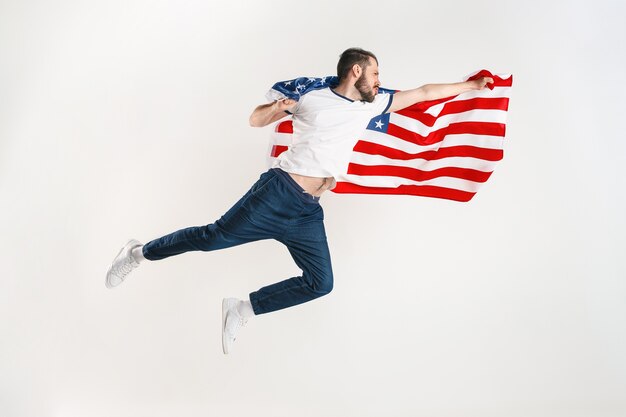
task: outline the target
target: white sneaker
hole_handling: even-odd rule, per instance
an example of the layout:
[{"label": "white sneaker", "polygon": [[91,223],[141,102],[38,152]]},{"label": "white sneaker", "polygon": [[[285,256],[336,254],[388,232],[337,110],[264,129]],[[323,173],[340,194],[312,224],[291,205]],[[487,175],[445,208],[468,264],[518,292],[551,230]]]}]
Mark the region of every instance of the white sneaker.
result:
[{"label": "white sneaker", "polygon": [[107,288],[112,288],[122,283],[126,277],[131,271],[139,266],[139,264],[132,255],[132,250],[137,247],[143,245],[136,240],[130,240],[119,252],[113,261],[107,272],[105,284]]},{"label": "white sneaker", "polygon": [[234,342],[241,327],[245,326],[247,322],[247,319],[241,316],[237,310],[237,306],[240,300],[233,298],[230,298],[222,300],[222,339],[223,353],[228,354]]}]

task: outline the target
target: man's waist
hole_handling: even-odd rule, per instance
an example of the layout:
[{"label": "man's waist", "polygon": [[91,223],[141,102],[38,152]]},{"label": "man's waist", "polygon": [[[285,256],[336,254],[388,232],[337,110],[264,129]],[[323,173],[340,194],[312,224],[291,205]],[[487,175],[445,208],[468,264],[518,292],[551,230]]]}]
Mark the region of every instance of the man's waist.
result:
[{"label": "man's waist", "polygon": [[331,189],[336,185],[336,180],[332,177],[314,177],[301,175],[293,173],[287,173],[292,177],[294,181],[308,193],[314,196],[319,196],[325,191]]}]

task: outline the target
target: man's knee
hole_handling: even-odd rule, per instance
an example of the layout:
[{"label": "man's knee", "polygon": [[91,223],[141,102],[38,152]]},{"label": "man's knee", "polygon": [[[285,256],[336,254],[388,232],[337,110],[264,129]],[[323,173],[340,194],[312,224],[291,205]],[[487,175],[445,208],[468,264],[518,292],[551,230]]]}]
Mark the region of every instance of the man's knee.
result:
[{"label": "man's knee", "polygon": [[322,271],[318,271],[313,275],[312,280],[312,287],[315,292],[321,296],[325,295],[331,292],[333,288],[334,280],[332,271],[329,267],[329,269]]}]

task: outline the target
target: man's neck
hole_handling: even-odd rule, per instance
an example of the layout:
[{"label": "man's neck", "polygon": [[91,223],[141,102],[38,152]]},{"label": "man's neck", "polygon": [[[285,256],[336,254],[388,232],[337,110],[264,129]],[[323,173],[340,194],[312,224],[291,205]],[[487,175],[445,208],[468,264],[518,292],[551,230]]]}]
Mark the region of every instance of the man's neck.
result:
[{"label": "man's neck", "polygon": [[362,100],[362,97],[360,93],[354,86],[353,82],[346,81],[346,82],[341,83],[336,87],[332,90],[339,94],[354,101]]}]

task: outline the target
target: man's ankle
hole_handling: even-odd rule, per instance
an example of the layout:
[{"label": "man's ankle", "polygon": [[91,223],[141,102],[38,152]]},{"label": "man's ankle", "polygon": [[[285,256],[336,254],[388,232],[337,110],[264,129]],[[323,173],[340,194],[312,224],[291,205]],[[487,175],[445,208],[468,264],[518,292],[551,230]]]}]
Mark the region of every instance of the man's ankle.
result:
[{"label": "man's ankle", "polygon": [[143,245],[135,248],[131,251],[131,253],[134,259],[138,264],[147,259],[143,256]]},{"label": "man's ankle", "polygon": [[243,318],[247,319],[254,316],[255,314],[250,301],[248,300],[240,300],[237,306],[237,311]]}]

